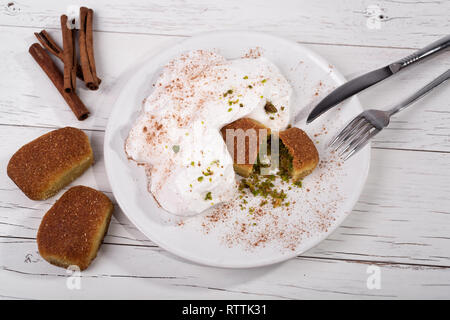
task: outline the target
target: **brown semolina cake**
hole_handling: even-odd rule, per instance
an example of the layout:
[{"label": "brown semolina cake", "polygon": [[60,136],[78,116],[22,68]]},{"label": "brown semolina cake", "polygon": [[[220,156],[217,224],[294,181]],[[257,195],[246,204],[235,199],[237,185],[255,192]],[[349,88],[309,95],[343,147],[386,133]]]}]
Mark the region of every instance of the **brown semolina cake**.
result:
[{"label": "brown semolina cake", "polygon": [[86,170],[90,167],[93,162],[93,153],[87,135],[79,129],[69,127],[65,127],[45,134],[20,148],[12,157],[9,162],[7,168],[7,174],[22,191],[32,200],[44,200],[54,195],[60,190],[82,174]]},{"label": "brown semolina cake", "polygon": [[286,130],[279,132],[280,144],[280,171],[289,175],[292,179],[295,182],[311,173],[318,164],[319,158],[318,152],[313,142],[304,131],[295,127],[293,127]]},{"label": "brown semolina cake", "polygon": [[66,268],[73,265],[78,266],[82,270],[86,269],[95,257],[103,239],[108,229],[113,209],[113,205],[109,198],[101,192],[91,188],[83,186],[76,186],[71,188],[61,196],[45,215],[39,227],[37,238],[37,242],[40,255],[48,262],[57,266]]},{"label": "brown semolina cake", "polygon": [[[249,118],[241,118],[225,126],[221,129],[221,133],[223,138],[226,142],[229,150],[231,146],[234,147],[233,157],[234,165],[234,169],[236,173],[242,176],[247,177],[252,173],[255,162],[256,163],[260,145],[261,143],[259,133],[258,135],[260,129],[264,129],[267,130],[267,138],[271,134],[270,129],[265,126],[257,121]],[[244,133],[248,130],[254,130],[256,136],[257,142],[256,148],[250,149],[249,137],[245,137],[245,148],[244,152],[245,158],[245,163],[238,163],[238,138],[235,136],[232,142],[226,141],[226,130],[231,129],[235,130],[242,129]]]}]

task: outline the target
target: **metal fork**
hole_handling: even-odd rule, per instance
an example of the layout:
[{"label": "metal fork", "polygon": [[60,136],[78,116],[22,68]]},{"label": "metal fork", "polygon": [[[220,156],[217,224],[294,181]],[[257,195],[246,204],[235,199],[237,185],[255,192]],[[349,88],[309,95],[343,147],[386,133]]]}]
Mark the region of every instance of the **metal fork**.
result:
[{"label": "metal fork", "polygon": [[335,150],[345,161],[365,146],[369,141],[373,137],[389,124],[390,117],[402,110],[429,92],[436,87],[450,78],[450,69],[409,97],[399,103],[392,108],[386,111],[371,109],[363,112],[356,117],[330,142],[329,146]]}]

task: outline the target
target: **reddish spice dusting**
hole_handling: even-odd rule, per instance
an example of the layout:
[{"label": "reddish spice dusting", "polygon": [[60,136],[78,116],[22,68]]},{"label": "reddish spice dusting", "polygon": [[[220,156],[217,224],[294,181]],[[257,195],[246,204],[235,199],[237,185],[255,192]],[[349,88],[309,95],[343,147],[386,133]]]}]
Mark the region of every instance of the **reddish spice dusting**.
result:
[{"label": "reddish spice dusting", "polygon": [[263,51],[261,47],[256,47],[254,48],[250,48],[248,52],[243,55],[242,58],[247,58],[254,59],[258,58],[262,56]]},{"label": "reddish spice dusting", "polygon": [[[292,189],[291,184],[282,182],[281,187],[288,193],[288,199],[284,200],[291,205],[273,208],[270,202],[261,206],[255,204],[250,194],[218,206],[202,218],[201,227],[206,234],[220,230],[224,244],[229,247],[240,246],[250,250],[275,244],[287,250],[295,251],[300,244],[314,234],[327,232],[334,221],[338,203],[342,201],[337,184],[329,185],[328,181],[339,172],[339,161],[330,158],[319,162],[316,175],[317,184],[305,179],[304,184],[307,188]],[[330,196],[330,201],[318,200],[323,195]],[[242,208],[242,199],[246,199],[249,203]],[[262,198],[253,198],[259,205]],[[300,203],[295,199],[301,199]]]},{"label": "reddish spice dusting", "polygon": [[[334,155],[330,155],[319,162],[317,169],[313,172],[314,178],[307,177],[303,183],[305,187],[290,190],[286,184],[283,189],[288,195],[286,201],[291,205],[274,208],[270,203],[261,205],[261,197],[252,202],[251,195],[246,196],[249,203],[242,208],[242,199],[221,204],[213,208],[199,220],[201,229],[207,234],[214,232],[220,232],[223,241],[228,247],[241,246],[250,250],[263,247],[269,244],[277,244],[281,247],[288,250],[296,250],[299,245],[313,235],[320,233],[327,232],[336,218],[336,212],[338,205],[342,200],[337,183],[332,184],[328,183],[335,180],[330,178],[339,173],[341,163],[334,159]],[[193,59],[184,56],[180,58],[186,62],[181,71],[182,77],[171,80],[163,89],[158,82],[156,89],[171,96],[172,100],[176,102],[180,114],[171,114],[171,120],[180,128],[184,127],[191,121],[190,117],[181,113],[187,104],[191,104],[196,93],[196,84],[204,78],[205,68]],[[149,144],[163,144],[165,135],[169,133],[153,115],[144,126],[143,130],[146,134],[146,139]],[[211,98],[213,92],[206,92],[201,97],[195,96],[198,111],[201,112],[202,108]],[[257,47],[249,50],[243,57],[253,59],[260,57],[262,53],[262,49]],[[315,138],[328,134],[328,129],[324,126],[313,133]],[[324,85],[320,80],[314,95],[318,96]],[[165,68],[174,68],[173,63],[169,63]],[[176,224],[182,227],[186,221],[181,221]],[[222,79],[219,71],[216,80]],[[329,201],[323,201],[323,197],[329,198]],[[171,166],[166,166],[169,171]]]}]

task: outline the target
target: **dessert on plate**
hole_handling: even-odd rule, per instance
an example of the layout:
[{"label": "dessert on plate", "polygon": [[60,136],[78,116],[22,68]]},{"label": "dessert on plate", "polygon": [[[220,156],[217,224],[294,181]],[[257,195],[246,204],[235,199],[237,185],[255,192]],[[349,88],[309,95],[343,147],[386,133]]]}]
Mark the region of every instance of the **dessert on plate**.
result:
[{"label": "dessert on plate", "polygon": [[280,146],[279,152],[280,154],[280,174],[291,177],[294,182],[296,182],[311,173],[316,167],[319,161],[319,157],[318,152],[313,142],[304,131],[295,127],[293,127],[286,130],[279,132]]}]

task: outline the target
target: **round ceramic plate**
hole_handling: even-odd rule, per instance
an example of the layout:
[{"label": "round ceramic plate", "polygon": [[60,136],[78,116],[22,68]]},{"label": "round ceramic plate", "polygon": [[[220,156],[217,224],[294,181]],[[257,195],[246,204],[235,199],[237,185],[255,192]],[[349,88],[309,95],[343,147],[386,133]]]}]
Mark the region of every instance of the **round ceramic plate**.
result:
[{"label": "round ceramic plate", "polygon": [[[198,263],[214,266],[240,268],[268,265],[289,259],[304,252],[320,242],[339,226],[352,209],[359,197],[368,173],[371,147],[366,147],[344,164],[326,149],[326,145],[342,127],[362,110],[357,99],[353,98],[323,115],[308,126],[305,119],[310,111],[326,94],[345,81],[341,74],[330,64],[317,54],[296,43],[266,34],[243,32],[213,32],[190,38],[141,63],[120,89],[106,129],[104,148],[106,170],[114,195],[123,211],[136,227],[155,243],[174,254]],[[211,49],[217,51],[228,59],[239,58],[249,53],[261,55],[276,64],[293,87],[291,122],[306,131],[316,144],[321,160],[315,171],[303,180],[303,187],[286,187],[289,205],[274,208],[269,205],[243,206],[239,197],[232,203],[214,208],[195,217],[183,218],[172,215],[159,207],[147,190],[146,176],[143,168],[128,160],[124,152],[124,142],[130,129],[141,110],[142,102],[152,91],[152,86],[166,63],[185,52],[198,49]]]}]

